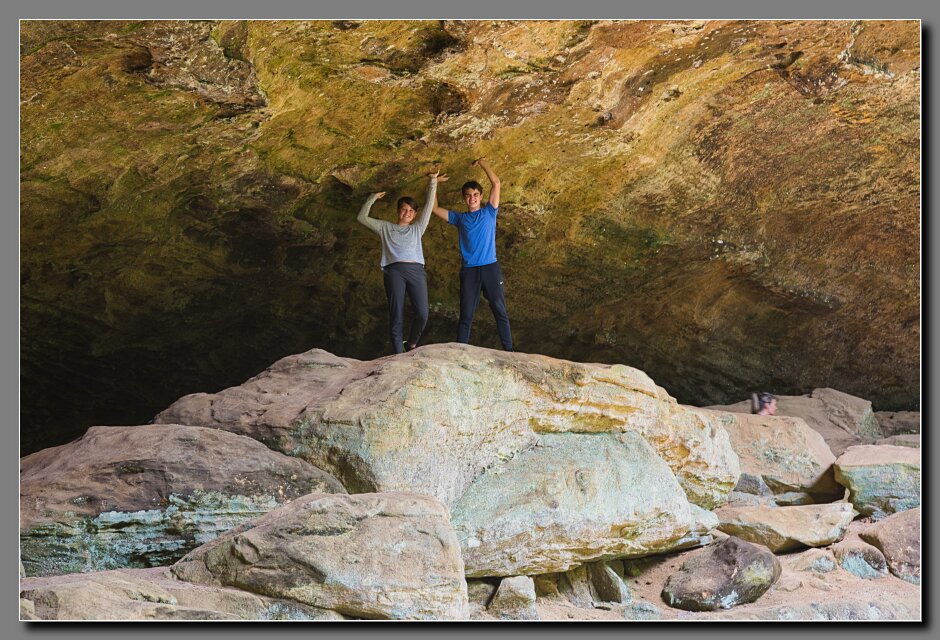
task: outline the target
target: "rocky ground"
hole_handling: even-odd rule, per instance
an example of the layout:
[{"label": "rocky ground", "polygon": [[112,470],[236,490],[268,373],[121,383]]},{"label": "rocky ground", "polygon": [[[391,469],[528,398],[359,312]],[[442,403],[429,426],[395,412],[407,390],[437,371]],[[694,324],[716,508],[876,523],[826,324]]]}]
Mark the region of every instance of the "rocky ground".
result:
[{"label": "rocky ground", "polygon": [[[518,348],[581,362],[624,363],[642,369],[687,405],[731,402],[760,387],[795,395],[827,386],[873,401],[880,410],[919,409],[920,33],[917,21],[179,21],[24,21],[20,30],[21,186],[22,445],[25,453],[70,441],[95,424],[139,424],[186,392],[232,386],[281,357],[314,347],[367,360],[387,352],[384,299],[375,241],[353,218],[369,191],[419,195],[425,170],[440,166],[454,178],[441,189],[441,203],[454,206],[463,180],[485,178],[469,164],[486,153],[503,180],[498,248]],[[431,309],[426,343],[453,341],[459,264],[453,231],[434,220],[425,238]],[[476,320],[474,342],[496,345],[494,324],[484,308]],[[374,208],[379,218],[393,215],[388,204]]]},{"label": "rocky ground", "polygon": [[[681,405],[641,371],[621,365],[585,364],[447,343],[373,361],[343,359],[318,349],[284,358],[238,387],[181,397],[146,426],[94,428],[74,443],[34,453],[21,460],[21,620],[217,620],[466,619],[477,620],[919,620],[921,616],[921,492],[919,447],[859,443],[834,456],[823,436],[798,416],[761,416]],[[902,430],[897,416],[871,416],[861,399],[829,390],[814,390],[813,395],[839,399],[828,416],[862,439]],[[907,414],[903,430],[915,429],[916,416]]]}]

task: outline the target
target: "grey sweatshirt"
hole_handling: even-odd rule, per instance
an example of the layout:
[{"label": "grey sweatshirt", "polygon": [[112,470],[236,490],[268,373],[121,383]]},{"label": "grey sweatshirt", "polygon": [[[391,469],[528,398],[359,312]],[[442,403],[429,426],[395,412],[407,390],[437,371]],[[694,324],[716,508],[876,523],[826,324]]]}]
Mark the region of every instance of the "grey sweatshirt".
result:
[{"label": "grey sweatshirt", "polygon": [[369,216],[370,209],[377,199],[376,194],[371,194],[362,207],[357,217],[358,221],[373,231],[380,237],[382,246],[381,267],[397,262],[412,262],[424,264],[424,259],[421,238],[426,230],[429,222],[437,186],[437,178],[432,178],[429,185],[424,207],[411,224],[403,226],[395,223],[374,219]]}]

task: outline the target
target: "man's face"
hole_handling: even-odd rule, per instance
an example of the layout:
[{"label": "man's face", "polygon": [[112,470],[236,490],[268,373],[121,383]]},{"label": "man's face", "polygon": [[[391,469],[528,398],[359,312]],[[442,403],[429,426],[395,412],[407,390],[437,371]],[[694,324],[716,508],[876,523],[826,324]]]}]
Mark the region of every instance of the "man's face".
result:
[{"label": "man's face", "polygon": [[406,203],[402,204],[398,211],[399,220],[399,224],[411,224],[416,214],[416,210]]},{"label": "man's face", "polygon": [[469,210],[474,211],[481,208],[482,193],[478,190],[474,188],[468,188],[463,193],[464,200]]}]

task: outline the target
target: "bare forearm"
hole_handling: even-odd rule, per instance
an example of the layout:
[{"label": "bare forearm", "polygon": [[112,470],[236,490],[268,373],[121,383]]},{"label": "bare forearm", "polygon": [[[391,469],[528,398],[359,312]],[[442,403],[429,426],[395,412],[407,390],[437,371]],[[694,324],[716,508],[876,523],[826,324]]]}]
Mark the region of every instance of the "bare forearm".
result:
[{"label": "bare forearm", "polygon": [[491,184],[490,194],[488,200],[489,204],[496,208],[499,206],[501,190],[501,184],[499,179],[488,163],[485,158],[480,158],[477,163],[484,171]]},{"label": "bare forearm", "polygon": [[447,209],[439,206],[438,201],[436,190],[435,191],[433,199],[432,213],[445,221],[449,221],[448,211]]},{"label": "bare forearm", "polygon": [[491,185],[495,187],[500,185],[500,181],[498,177],[493,170],[489,164],[484,158],[479,161],[479,166],[484,170]]}]

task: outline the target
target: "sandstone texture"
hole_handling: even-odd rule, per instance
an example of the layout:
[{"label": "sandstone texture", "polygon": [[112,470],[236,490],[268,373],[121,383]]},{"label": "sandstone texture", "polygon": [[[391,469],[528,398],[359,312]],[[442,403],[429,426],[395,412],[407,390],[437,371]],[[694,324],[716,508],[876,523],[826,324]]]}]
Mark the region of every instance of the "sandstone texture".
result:
[{"label": "sandstone texture", "polygon": [[707,548],[701,553],[686,561],[678,572],[670,576],[663,589],[663,598],[671,607],[693,611],[711,611],[719,609],[729,609],[736,605],[755,601],[779,578],[781,571],[780,563],[773,554],[765,548],[732,536]]},{"label": "sandstone texture", "polygon": [[876,547],[863,541],[857,535],[852,537],[848,536],[843,540],[831,546],[832,551],[841,568],[861,578],[868,579],[874,579],[883,577],[888,574],[888,566],[883,553]]},{"label": "sandstone texture", "polygon": [[335,612],[305,605],[295,601],[269,597],[231,588],[195,585],[175,579],[167,568],[119,570],[24,579],[20,586],[21,597],[27,596],[35,620],[117,620],[128,621],[189,620],[341,620],[345,617]]},{"label": "sandstone texture", "polygon": [[876,441],[875,444],[880,445],[887,445],[902,446],[921,449],[921,437],[919,433],[917,434],[899,434],[890,436]]},{"label": "sandstone texture", "polygon": [[[871,443],[885,435],[880,428],[870,401],[834,389],[820,388],[813,390],[811,394],[800,396],[777,396],[777,417],[782,416],[799,418],[815,431],[821,435],[835,456],[839,456],[850,446]],[[712,410],[723,410],[740,414],[750,414],[751,404],[748,400],[729,405],[706,407]]]},{"label": "sandstone texture", "polygon": [[861,538],[875,547],[883,553],[892,574],[908,582],[919,585],[921,577],[921,511],[918,507],[891,515],[874,525],[859,532]]},{"label": "sandstone texture", "polygon": [[502,579],[496,592],[489,604],[488,609],[491,613],[503,619],[522,620],[539,620],[538,614],[535,606],[536,600],[536,594],[532,578],[525,576],[516,576]]},{"label": "sandstone texture", "polygon": [[461,543],[467,576],[534,574],[563,572],[583,562],[617,557],[645,555],[708,542],[707,533],[719,524],[714,515],[691,505],[667,466],[644,439],[636,433],[614,434],[600,434],[578,438],[553,433],[543,436],[533,446],[506,463],[494,465],[475,480],[453,508],[453,524]]},{"label": "sandstone texture", "polygon": [[921,504],[921,452],[919,448],[887,445],[863,445],[848,448],[836,461],[834,466],[836,480],[850,490],[849,499],[860,514],[880,519],[889,514],[917,507]]},{"label": "sandstone texture", "polygon": [[875,416],[880,434],[884,437],[909,434],[921,434],[921,419],[920,412],[916,411],[900,411],[894,412],[880,411],[876,411]]},{"label": "sandstone texture", "polygon": [[728,434],[733,448],[739,457],[742,474],[737,487],[738,491],[760,495],[778,494],[778,502],[792,503],[806,500],[801,494],[808,494],[821,503],[842,497],[845,489],[835,482],[832,466],[836,458],[822,436],[799,418],[780,416],[767,416],[715,411]]},{"label": "sandstone texture", "polygon": [[727,507],[719,509],[717,513],[720,520],[719,530],[751,542],[762,544],[775,552],[786,552],[806,546],[815,547],[826,546],[842,539],[848,526],[857,514],[849,503],[839,503],[777,507],[760,506],[748,507]]},{"label": "sandstone texture", "polygon": [[192,551],[173,566],[172,571],[179,579],[198,584],[234,587],[254,593],[291,600],[358,618],[383,619],[466,619],[469,614],[467,589],[460,549],[445,506],[428,496],[398,493],[339,495],[313,494],[291,502]]},{"label": "sandstone texture", "polygon": [[22,560],[28,576],[171,564],[197,545],[307,493],[346,493],[336,478],[304,461],[272,451],[253,439],[213,429],[167,424],[126,427],[92,427],[80,440],[25,456],[20,463],[20,535]]},{"label": "sandstone texture", "polygon": [[335,474],[350,491],[408,491],[433,495],[451,508],[469,576],[507,576],[563,571],[581,562],[662,551],[698,544],[717,521],[705,510],[723,502],[739,477],[738,458],[716,416],[680,406],[641,371],[618,365],[587,365],[527,354],[499,352],[465,345],[429,345],[403,355],[366,362],[343,359],[317,349],[283,359],[245,384],[214,394],[195,394],[180,399],[156,418],[222,429],[254,437],[276,449],[304,459]]},{"label": "sandstone texture", "polygon": [[670,467],[691,502],[708,509],[723,502],[739,476],[738,460],[721,425],[712,414],[681,406],[643,372],[623,365],[582,364],[529,354],[503,352],[452,343],[426,346],[403,355],[364,362],[335,356],[317,349],[282,359],[242,385],[213,394],[200,393],[181,398],[154,418],[227,430],[255,438],[280,451],[302,458],[335,474],[350,491],[415,491],[430,494],[452,507],[483,469],[533,446],[543,434],[562,434],[573,439],[606,433],[641,433]]},{"label": "sandstone texture", "polygon": [[534,585],[539,599],[550,599],[584,609],[594,608],[599,603],[607,603],[626,604],[632,602],[632,595],[627,584],[623,560],[587,563],[565,572],[545,574],[534,576]]},{"label": "sandstone texture", "polygon": [[[514,334],[521,349],[565,359],[629,364],[645,371],[685,404],[725,403],[758,386],[789,394],[824,385],[870,399],[883,410],[915,409],[919,394],[921,27],[917,20],[657,21],[25,21],[20,28],[22,417],[24,453],[70,441],[95,424],[139,424],[186,392],[235,385],[279,357],[315,346],[363,360],[387,351],[387,315],[376,241],[354,218],[368,191],[390,192],[374,215],[390,220],[395,198],[423,192],[424,172],[439,166],[453,177],[439,192],[443,206],[457,206],[462,182],[486,179],[470,161],[487,154],[502,180],[498,247]],[[426,342],[454,340],[460,263],[453,229],[435,219],[424,239],[432,307]],[[482,308],[472,338],[476,344],[496,346],[495,325]]]}]

